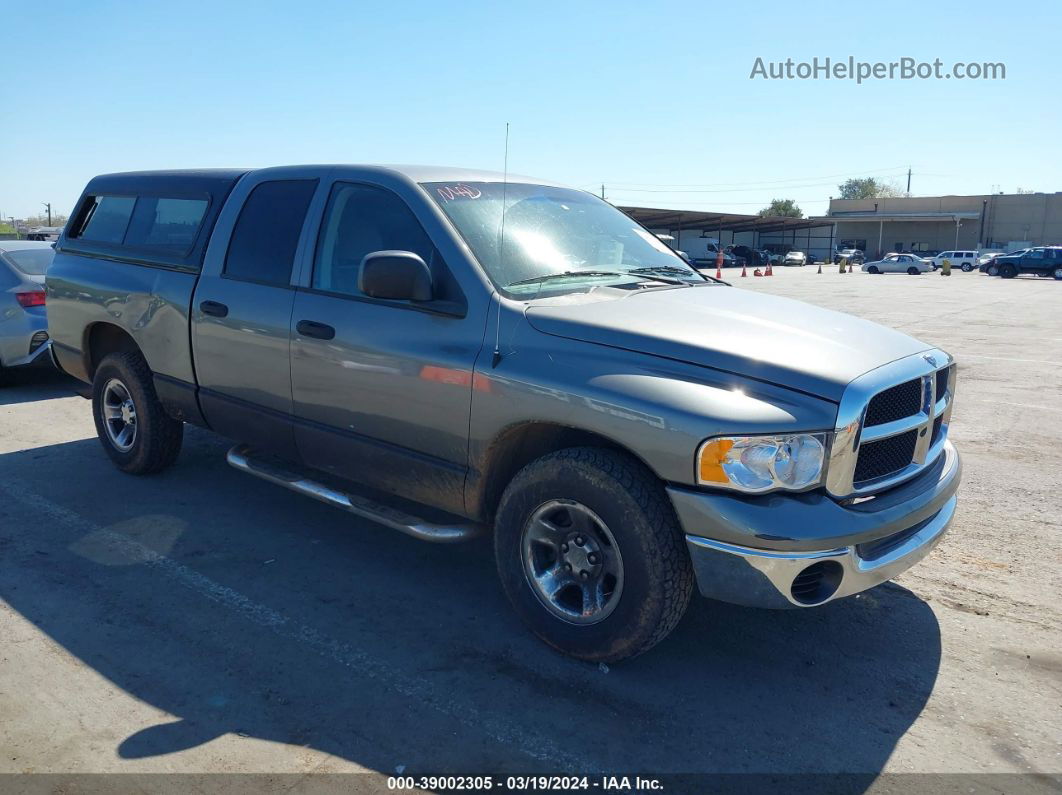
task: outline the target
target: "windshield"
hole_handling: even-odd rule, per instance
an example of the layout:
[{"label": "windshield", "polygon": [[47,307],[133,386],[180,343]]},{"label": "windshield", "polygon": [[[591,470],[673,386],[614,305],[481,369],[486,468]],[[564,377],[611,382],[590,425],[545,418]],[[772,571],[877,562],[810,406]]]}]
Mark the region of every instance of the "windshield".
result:
[{"label": "windshield", "polygon": [[43,248],[23,249],[5,252],[4,258],[21,272],[27,275],[44,275],[55,254],[54,249],[49,246]]},{"label": "windshield", "polygon": [[[513,293],[536,293],[543,290],[542,276],[549,279],[548,290],[576,291],[603,284],[636,283],[645,280],[647,274],[658,274],[676,280],[703,283],[704,279],[659,239],[611,205],[587,193],[564,188],[514,183],[436,183],[424,183],[426,190],[455,225],[495,285]],[[505,209],[503,233],[503,197]]]}]

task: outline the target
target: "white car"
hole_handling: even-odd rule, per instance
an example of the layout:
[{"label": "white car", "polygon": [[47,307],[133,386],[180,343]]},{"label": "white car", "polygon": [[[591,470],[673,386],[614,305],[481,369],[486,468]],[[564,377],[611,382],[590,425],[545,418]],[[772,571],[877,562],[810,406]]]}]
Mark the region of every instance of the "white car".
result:
[{"label": "white car", "polygon": [[935,268],[939,268],[945,259],[950,261],[952,268],[956,269],[960,269],[965,272],[969,272],[978,267],[978,262],[979,252],[971,250],[951,250],[947,251],[943,251],[932,259]]},{"label": "white car", "polygon": [[913,275],[930,272],[933,268],[931,263],[913,254],[891,254],[880,260],[867,262],[862,265],[862,271],[873,274],[886,273],[907,273]]},{"label": "white car", "polygon": [[800,251],[790,251],[784,256],[783,264],[787,266],[794,265],[803,266],[807,264],[807,258],[805,253]]}]

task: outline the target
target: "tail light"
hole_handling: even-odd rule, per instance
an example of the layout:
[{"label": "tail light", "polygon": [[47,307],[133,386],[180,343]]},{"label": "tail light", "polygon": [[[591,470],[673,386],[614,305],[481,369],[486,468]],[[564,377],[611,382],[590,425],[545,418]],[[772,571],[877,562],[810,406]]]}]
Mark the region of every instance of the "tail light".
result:
[{"label": "tail light", "polygon": [[27,308],[39,306],[44,306],[46,302],[46,295],[44,291],[33,291],[31,292],[20,292],[15,294],[16,299],[23,308]]}]

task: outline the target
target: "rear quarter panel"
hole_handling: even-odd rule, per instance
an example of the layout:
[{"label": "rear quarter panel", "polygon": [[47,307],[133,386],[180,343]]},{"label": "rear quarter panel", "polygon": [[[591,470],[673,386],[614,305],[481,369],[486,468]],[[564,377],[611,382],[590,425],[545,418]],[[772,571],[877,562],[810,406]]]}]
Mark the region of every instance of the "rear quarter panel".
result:
[{"label": "rear quarter panel", "polygon": [[189,334],[189,308],[197,277],[194,272],[115,261],[58,250],[47,275],[47,298],[50,332],[57,356],[64,370],[85,381],[90,380],[87,344],[93,325],[108,322],[127,332],[138,345],[152,372],[192,384],[194,380]]}]

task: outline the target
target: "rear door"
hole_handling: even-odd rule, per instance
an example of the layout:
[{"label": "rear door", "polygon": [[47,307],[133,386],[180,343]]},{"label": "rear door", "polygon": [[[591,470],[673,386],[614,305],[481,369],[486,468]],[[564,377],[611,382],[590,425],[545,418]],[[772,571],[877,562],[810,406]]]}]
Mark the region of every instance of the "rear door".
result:
[{"label": "rear door", "polygon": [[[484,314],[469,306],[456,279],[411,206],[419,207],[384,186],[338,180],[331,190],[305,286],[297,289],[291,322],[292,346],[291,368],[296,440],[302,459],[311,466],[456,513],[462,511],[474,366],[484,335]],[[433,271],[434,300],[418,303],[372,298],[358,290],[359,265],[366,254],[383,250],[411,251],[421,256]]]},{"label": "rear door", "polygon": [[252,173],[237,185],[218,221],[195,293],[192,308],[193,348],[201,408],[210,427],[225,436],[271,450],[291,459],[298,457],[291,424],[292,404],[289,358],[290,350],[290,320],[294,298],[293,267],[309,236],[305,229],[307,213],[327,169],[271,169]]}]

